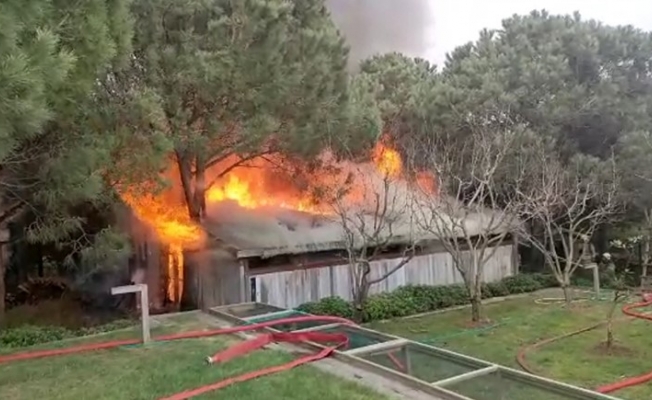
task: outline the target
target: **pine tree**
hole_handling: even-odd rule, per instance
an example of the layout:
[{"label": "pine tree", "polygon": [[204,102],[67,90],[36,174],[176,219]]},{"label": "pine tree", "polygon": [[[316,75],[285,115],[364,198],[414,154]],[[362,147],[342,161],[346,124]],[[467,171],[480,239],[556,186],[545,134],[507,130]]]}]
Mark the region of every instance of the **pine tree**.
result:
[{"label": "pine tree", "polygon": [[0,284],[0,320],[4,310],[4,277],[6,262],[7,225],[21,216],[26,210],[35,211],[36,219],[27,230],[28,238],[35,241],[50,241],[65,238],[82,227],[84,222],[70,214],[70,208],[84,201],[95,200],[104,194],[104,181],[100,172],[109,158],[111,137],[90,117],[96,110],[89,109],[98,80],[103,78],[111,66],[127,59],[130,52],[131,24],[127,0],[93,0],[73,3],[61,0],[2,0],[0,4],[0,241]]},{"label": "pine tree", "polygon": [[[174,159],[177,165],[190,219],[201,221],[205,213],[205,194],[211,184],[207,177],[208,170],[231,155],[238,155],[241,161],[266,153],[282,152],[287,155],[307,155],[321,151],[325,143],[350,144],[352,135],[345,131],[353,126],[361,130],[375,130],[373,110],[363,86],[354,94],[358,97],[348,96],[349,78],[346,71],[347,51],[344,41],[333,24],[322,0],[291,2],[280,0],[245,0],[236,2],[228,0],[165,0],[161,1],[137,0],[133,8],[136,19],[134,71],[142,72],[143,83],[158,96],[167,131],[174,145]],[[219,176],[236,165],[232,164],[212,174]],[[341,132],[348,140],[333,140]],[[192,290],[183,290],[185,297],[191,296]],[[184,284],[193,281],[186,275]]]},{"label": "pine tree", "polygon": [[[456,49],[448,58],[443,72],[448,84],[442,104],[452,105],[458,110],[492,113],[508,111],[512,119],[530,124],[533,129],[555,139],[568,156],[577,151],[600,157],[609,157],[611,147],[622,133],[638,129],[646,129],[650,122],[646,112],[652,90],[652,66],[649,62],[652,40],[649,33],[628,26],[610,27],[591,20],[583,20],[579,14],[561,16],[551,15],[544,11],[535,11],[525,16],[514,16],[505,20],[501,30],[482,32],[478,40]],[[436,117],[447,113],[431,110],[430,114]]]}]

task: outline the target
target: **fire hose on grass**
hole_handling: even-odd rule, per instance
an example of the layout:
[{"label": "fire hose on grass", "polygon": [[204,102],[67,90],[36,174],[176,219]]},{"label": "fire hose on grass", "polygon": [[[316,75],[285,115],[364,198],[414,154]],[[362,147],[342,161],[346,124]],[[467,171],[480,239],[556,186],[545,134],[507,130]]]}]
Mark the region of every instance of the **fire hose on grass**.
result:
[{"label": "fire hose on grass", "polygon": [[[348,345],[349,338],[343,334],[339,334],[316,332],[273,332],[260,335],[252,339],[240,343],[208,358],[209,364],[225,362],[275,342],[287,342],[294,343],[307,341],[325,344],[330,342],[331,347],[325,347],[317,353],[304,356],[282,365],[275,366],[233,377],[212,384],[178,393],[159,400],[184,400],[237,383],[291,369],[298,366],[328,357],[337,349]],[[300,316],[268,321],[249,325],[210,330],[188,332],[158,336],[153,339],[158,342],[200,338],[258,330],[284,324],[310,322],[340,323],[350,325],[355,325],[350,321],[343,318],[327,316]],[[58,349],[29,351],[6,355],[0,355],[0,364],[21,361],[110,349],[142,343],[137,339],[129,339],[82,345]],[[406,369],[393,355],[389,355],[390,360],[401,370]]]},{"label": "fire hose on grass", "polygon": [[[572,303],[583,302],[591,300],[592,301],[604,301],[608,300],[608,296],[597,296],[593,290],[583,290],[579,292],[582,293],[591,294],[586,297],[578,297],[571,300]],[[533,301],[537,304],[546,305],[566,303],[566,299],[562,297],[546,297],[544,298],[538,298]]]},{"label": "fire hose on grass", "polygon": [[[526,355],[528,351],[535,349],[554,342],[581,334],[598,328],[605,325],[605,321],[597,324],[575,331],[544,340],[533,344],[528,345],[520,349],[516,358],[517,363],[526,371],[532,374],[538,374],[526,361]],[[618,390],[652,381],[652,370],[651,372],[641,375],[624,379],[619,381],[601,386],[595,389],[598,392],[606,394],[614,392]],[[634,310],[652,305],[652,294],[648,294],[643,296],[644,301],[625,305],[622,309],[623,314],[632,317],[652,321],[652,315],[642,313]]]},{"label": "fire hose on grass", "polygon": [[[618,390],[652,381],[652,371],[648,372],[648,373],[641,375],[624,379],[610,384],[604,385],[596,389],[599,393],[611,393]],[[652,315],[648,315],[634,310],[652,305],[652,294],[644,294],[642,302],[625,305],[622,309],[622,312],[626,315],[636,318],[652,321]]]},{"label": "fire hose on grass", "polygon": [[600,323],[571,332],[554,337],[543,340],[532,344],[527,345],[521,348],[517,353],[516,360],[520,367],[527,372],[535,375],[538,373],[526,362],[526,356],[529,351],[536,349],[548,344],[564,339],[568,338],[590,331],[594,330],[606,324],[602,322]]}]

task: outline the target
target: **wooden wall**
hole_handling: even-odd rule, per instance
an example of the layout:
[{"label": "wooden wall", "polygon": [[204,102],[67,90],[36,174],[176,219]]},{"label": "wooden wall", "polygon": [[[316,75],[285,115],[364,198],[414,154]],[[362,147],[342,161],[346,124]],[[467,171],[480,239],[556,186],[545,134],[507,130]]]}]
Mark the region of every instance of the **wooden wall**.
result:
[{"label": "wooden wall", "polygon": [[193,298],[197,300],[197,306],[202,309],[218,306],[241,303],[243,298],[242,292],[244,288],[242,283],[240,265],[236,258],[228,252],[219,248],[213,248],[193,253],[186,253],[186,259],[185,268],[190,268],[188,276],[193,280],[189,288],[194,292]]},{"label": "wooden wall", "polygon": [[[255,300],[261,302],[284,308],[293,308],[303,303],[331,296],[337,296],[351,300],[351,279],[348,265],[338,265],[336,266],[267,273],[253,276],[255,283]],[[462,278],[453,264],[450,253],[440,252],[440,253],[421,255],[414,258],[402,268],[383,281],[372,287],[371,293],[379,293],[393,290],[401,286],[412,284],[441,285],[463,283]],[[489,282],[498,281],[517,272],[517,267],[512,244],[500,247],[484,267],[484,281]],[[372,278],[379,277],[398,263],[401,259],[387,259],[372,262]]]}]

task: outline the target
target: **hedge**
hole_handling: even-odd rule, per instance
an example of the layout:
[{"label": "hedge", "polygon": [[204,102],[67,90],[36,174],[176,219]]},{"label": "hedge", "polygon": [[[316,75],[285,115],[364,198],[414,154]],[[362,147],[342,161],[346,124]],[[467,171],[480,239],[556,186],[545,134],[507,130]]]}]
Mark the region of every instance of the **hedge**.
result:
[{"label": "hedge", "polygon": [[73,330],[62,327],[52,326],[44,326],[26,325],[18,327],[4,329],[0,331],[0,348],[15,348],[24,347],[66,339],[85,336],[102,333],[133,326],[134,322],[130,320],[119,320],[106,324],[93,327],[89,327]]},{"label": "hedge", "polygon": [[[469,297],[465,286],[460,284],[452,285],[431,286],[427,285],[411,285],[400,287],[394,291],[370,296],[364,306],[364,317],[363,322],[369,322],[418,314],[456,306],[469,304]],[[483,299],[533,292],[540,289],[559,286],[554,276],[549,274],[521,274],[505,278],[497,282],[483,284],[482,293]],[[328,297],[316,302],[311,302],[300,305],[297,310],[316,315],[328,315],[352,319],[353,313],[353,307],[351,303],[339,297]]]}]

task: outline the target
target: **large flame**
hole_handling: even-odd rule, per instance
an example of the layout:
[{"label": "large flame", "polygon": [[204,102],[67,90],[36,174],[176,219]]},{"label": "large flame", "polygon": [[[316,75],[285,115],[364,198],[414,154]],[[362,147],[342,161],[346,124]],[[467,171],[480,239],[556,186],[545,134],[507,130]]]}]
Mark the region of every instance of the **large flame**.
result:
[{"label": "large flame", "polygon": [[[273,207],[290,209],[319,214],[329,213],[329,206],[320,203],[311,193],[311,187],[322,186],[340,186],[341,181],[331,173],[322,171],[311,174],[305,185],[299,185],[295,176],[291,173],[280,173],[289,162],[278,155],[272,159],[268,157],[261,157],[245,162],[234,155],[226,159],[213,169],[217,171],[231,170],[214,181],[209,180],[210,186],[206,193],[206,200],[208,204],[226,201],[233,201],[245,208]],[[158,196],[148,195],[137,195],[131,191],[126,191],[122,197],[139,219],[154,229],[163,243],[167,245],[169,253],[167,294],[170,301],[177,303],[181,300],[183,272],[183,250],[200,246],[205,239],[205,233],[190,217],[180,195],[171,191]],[[403,163],[399,152],[392,148],[388,141],[383,139],[373,149],[371,158],[377,172],[386,177],[400,179],[403,175]],[[356,179],[364,179],[359,169],[350,168],[350,163],[339,163],[344,171],[338,175],[354,176],[351,184],[354,193],[357,186]],[[229,168],[237,163],[243,164],[235,168]],[[176,175],[171,180],[179,180]],[[323,157],[328,160],[328,153]]]},{"label": "large flame", "polygon": [[183,289],[183,268],[184,262],[183,249],[200,245],[205,239],[205,232],[198,226],[192,222],[186,209],[182,204],[176,204],[166,195],[155,196],[150,194],[143,195],[137,194],[133,191],[126,191],[120,195],[133,211],[138,219],[144,222],[155,230],[157,235],[163,244],[167,246],[168,253],[167,278],[167,294],[170,301],[176,304],[180,301]]},{"label": "large flame", "polygon": [[[307,191],[298,189],[296,182],[292,182],[291,175],[291,166],[287,165],[287,161],[278,156],[274,157],[259,157],[244,163],[214,182],[206,192],[206,199],[208,203],[215,203],[225,201],[233,201],[243,208],[251,208],[272,207],[290,209],[308,212],[320,213],[320,208]],[[223,161],[214,168],[218,171],[222,171],[243,161],[234,155]]]},{"label": "large flame", "polygon": [[401,156],[398,151],[388,146],[385,139],[377,143],[373,151],[373,157],[372,159],[378,171],[383,175],[392,178],[398,178],[402,175],[403,169],[403,162]]}]

